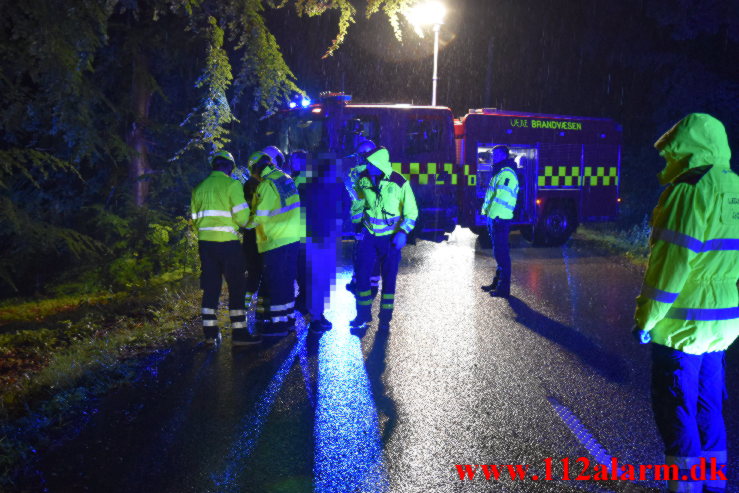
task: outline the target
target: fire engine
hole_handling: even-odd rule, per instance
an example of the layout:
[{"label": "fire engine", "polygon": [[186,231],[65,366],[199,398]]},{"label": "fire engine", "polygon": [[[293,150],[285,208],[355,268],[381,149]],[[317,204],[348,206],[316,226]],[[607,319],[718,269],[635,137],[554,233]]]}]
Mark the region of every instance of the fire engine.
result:
[{"label": "fire engine", "polygon": [[440,241],[459,224],[481,235],[485,230],[485,220],[480,214],[481,205],[492,174],[491,151],[495,145],[508,145],[519,176],[520,191],[511,226],[520,228],[523,237],[537,245],[560,245],[568,239],[580,223],[613,220],[618,216],[622,127],[611,119],[529,113],[488,109],[471,109],[466,115],[455,119],[450,108],[401,104],[354,104],[348,94],[325,94],[318,103],[309,102],[278,112],[269,118],[264,131],[265,143],[276,145],[286,154],[298,149],[307,151],[314,158],[339,159],[352,153],[358,141],[367,138],[388,149],[394,169],[410,181],[420,209],[415,233],[420,238]]}]

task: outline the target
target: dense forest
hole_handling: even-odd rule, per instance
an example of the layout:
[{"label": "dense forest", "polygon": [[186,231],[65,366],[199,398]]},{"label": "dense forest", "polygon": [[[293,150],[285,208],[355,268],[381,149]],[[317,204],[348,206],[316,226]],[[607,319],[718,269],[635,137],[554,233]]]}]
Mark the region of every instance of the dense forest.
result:
[{"label": "dense forest", "polygon": [[[297,94],[342,89],[365,101],[425,102],[430,84],[430,37],[414,34],[401,14],[414,0],[64,0],[17,2],[1,0],[0,88],[0,297],[24,296],[84,290],[122,289],[192,263],[193,239],[186,216],[191,188],[206,175],[206,154],[226,146],[240,160],[252,149],[257,122]],[[658,190],[654,177],[661,164],[650,144],[678,118],[691,111],[710,112],[725,123],[735,150],[739,133],[739,76],[736,61],[739,42],[739,12],[734,1],[628,0],[622,2],[467,0],[447,3],[450,13],[442,34],[440,101],[461,115],[469,107],[494,106],[525,111],[607,116],[624,124],[624,224],[640,221],[653,205]]]}]

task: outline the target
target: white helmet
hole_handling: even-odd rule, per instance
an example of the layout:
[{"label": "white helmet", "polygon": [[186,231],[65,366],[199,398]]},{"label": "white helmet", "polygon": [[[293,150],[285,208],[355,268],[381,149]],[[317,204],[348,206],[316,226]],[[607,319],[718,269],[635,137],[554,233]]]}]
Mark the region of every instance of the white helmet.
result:
[{"label": "white helmet", "polygon": [[278,168],[282,168],[285,162],[285,158],[283,154],[277,147],[273,146],[268,146],[263,149],[262,152],[269,156],[273,164],[275,164]]}]

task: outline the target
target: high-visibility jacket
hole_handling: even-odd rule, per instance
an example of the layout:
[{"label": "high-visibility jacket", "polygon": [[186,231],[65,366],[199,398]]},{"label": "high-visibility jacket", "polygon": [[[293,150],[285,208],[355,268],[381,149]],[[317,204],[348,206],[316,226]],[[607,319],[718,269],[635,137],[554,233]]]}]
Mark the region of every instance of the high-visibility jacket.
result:
[{"label": "high-visibility jacket", "polygon": [[414,194],[407,180],[400,174],[392,170],[388,152],[385,148],[380,148],[368,157],[368,161],[382,171],[382,176],[378,177],[375,185],[367,169],[360,173],[354,188],[357,198],[352,203],[352,222],[357,223],[362,222],[367,231],[376,236],[383,236],[393,234],[401,230],[408,234],[415,226],[418,215],[418,210]]},{"label": "high-visibility jacket", "polygon": [[258,252],[262,253],[285,245],[300,241],[305,235],[305,225],[301,219],[300,200],[296,186],[292,178],[280,170],[268,165],[261,173],[262,180],[259,184],[253,198],[251,215],[247,228],[256,228]]},{"label": "high-visibility jacket", "polygon": [[481,211],[481,214],[492,219],[498,218],[503,219],[512,219],[516,204],[518,191],[518,179],[514,170],[510,167],[503,167],[500,171],[493,176],[490,180]]},{"label": "high-visibility jacket", "polygon": [[739,178],[729,167],[730,151],[725,130],[721,122],[706,114],[690,114],[658,140],[655,146],[668,163],[659,176],[661,183],[669,183],[653,212],[650,256],[641,293],[638,297],[635,317],[638,327],[651,333],[653,342],[691,354],[725,350],[739,335],[739,295],[737,285],[739,278]]},{"label": "high-visibility jacket", "polygon": [[250,212],[249,206],[245,199],[241,183],[220,171],[212,171],[208,177],[193,190],[191,198],[191,215],[198,233],[198,240],[221,242],[238,240],[238,228],[245,226],[249,218]]}]

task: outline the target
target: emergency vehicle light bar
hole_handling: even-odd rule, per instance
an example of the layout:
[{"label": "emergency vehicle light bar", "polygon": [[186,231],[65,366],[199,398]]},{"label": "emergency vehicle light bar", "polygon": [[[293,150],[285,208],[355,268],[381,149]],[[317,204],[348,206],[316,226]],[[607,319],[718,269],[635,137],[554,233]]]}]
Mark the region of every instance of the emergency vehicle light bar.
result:
[{"label": "emergency vehicle light bar", "polygon": [[319,98],[324,102],[328,101],[348,103],[352,101],[352,95],[341,92],[334,92],[326,91],[319,94]]}]

